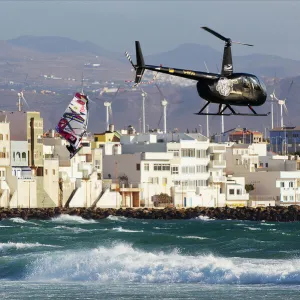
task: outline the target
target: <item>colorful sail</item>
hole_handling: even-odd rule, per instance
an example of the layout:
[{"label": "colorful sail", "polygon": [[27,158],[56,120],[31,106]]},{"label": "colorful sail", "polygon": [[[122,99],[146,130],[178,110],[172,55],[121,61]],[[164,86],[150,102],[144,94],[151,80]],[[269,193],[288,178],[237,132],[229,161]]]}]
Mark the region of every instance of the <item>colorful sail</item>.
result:
[{"label": "colorful sail", "polygon": [[56,127],[56,131],[66,140],[70,143],[67,148],[70,153],[70,159],[82,148],[81,142],[83,137],[87,130],[88,120],[88,101],[89,101],[87,96],[81,93],[76,93],[74,97],[68,106],[59,122]]}]

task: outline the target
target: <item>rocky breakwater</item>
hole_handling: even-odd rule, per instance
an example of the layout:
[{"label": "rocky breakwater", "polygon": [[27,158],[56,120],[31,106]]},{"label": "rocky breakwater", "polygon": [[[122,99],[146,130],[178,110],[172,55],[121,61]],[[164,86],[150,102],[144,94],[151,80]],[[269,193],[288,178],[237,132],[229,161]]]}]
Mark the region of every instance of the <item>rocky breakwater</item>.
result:
[{"label": "rocky breakwater", "polygon": [[13,208],[9,209],[5,208],[0,208],[0,220],[11,218],[21,218],[25,220],[30,219],[40,219],[45,220],[57,217],[63,214],[79,216],[86,219],[93,219],[97,220],[106,218],[110,215],[115,216],[123,216],[128,218],[149,219],[163,219],[167,220],[174,219],[191,219],[203,216],[213,219],[224,220],[228,219],[237,220],[263,221],[282,222],[300,221],[300,206],[293,205],[288,207],[282,207],[278,206],[274,207],[258,208],[243,207],[233,208],[226,207],[220,208],[215,208],[199,207],[182,209],[170,208],[159,209],[145,208],[131,209],[133,208],[119,209],[103,209],[99,208],[95,209],[89,208],[35,208],[27,209]]}]

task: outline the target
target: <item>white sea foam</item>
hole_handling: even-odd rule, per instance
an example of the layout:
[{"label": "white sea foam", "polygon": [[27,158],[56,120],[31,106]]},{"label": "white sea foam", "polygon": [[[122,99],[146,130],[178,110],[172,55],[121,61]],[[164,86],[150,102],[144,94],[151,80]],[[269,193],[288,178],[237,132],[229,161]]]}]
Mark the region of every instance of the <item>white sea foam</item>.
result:
[{"label": "white sea foam", "polygon": [[49,245],[45,244],[35,243],[30,243],[12,242],[9,242],[5,243],[0,243],[0,251],[5,251],[11,249],[18,249],[16,250],[29,248],[42,247],[61,247],[59,246]]},{"label": "white sea foam", "polygon": [[143,230],[134,230],[124,229],[121,227],[114,227],[113,230],[120,232],[134,233],[143,232]]},{"label": "white sea foam", "polygon": [[200,216],[195,218],[197,220],[208,221],[212,221],[216,219],[210,218],[207,216]]},{"label": "white sea foam", "polygon": [[35,222],[28,221],[18,217],[14,218],[10,218],[9,220],[15,223],[24,224],[32,224],[37,226],[39,224],[33,223]]},{"label": "white sea foam", "polygon": [[106,218],[113,221],[119,221],[123,222],[127,220],[127,218],[123,216],[116,216],[110,215]]},{"label": "white sea foam", "polygon": [[183,255],[177,251],[169,253],[138,250],[129,245],[123,244],[117,244],[109,247],[101,247],[89,250],[74,251],[70,250],[64,251],[58,251],[41,255],[28,267],[26,280],[36,281],[40,280],[45,281],[57,280],[62,281],[95,281],[111,283],[116,282],[165,283],[195,283],[218,284],[280,284],[278,283],[290,284],[294,283],[300,284],[300,259],[286,260],[258,259],[236,258],[227,258],[217,257],[213,255],[201,255],[193,256]]},{"label": "white sea foam", "polygon": [[247,229],[254,231],[260,231],[261,229],[262,228],[248,227],[244,227]]},{"label": "white sea foam", "polygon": [[60,229],[67,230],[71,231],[75,233],[79,233],[93,231],[93,229],[90,230],[77,227],[60,226],[59,226],[55,226],[54,228],[56,229]]},{"label": "white sea foam", "polygon": [[12,226],[0,225],[0,228],[7,228],[14,227],[16,226]]},{"label": "white sea foam", "polygon": [[83,219],[82,217],[78,216],[63,214],[58,217],[54,218],[52,218],[52,221],[56,223],[75,223],[85,224],[96,223],[96,221],[95,220],[91,220]]},{"label": "white sea foam", "polygon": [[177,238],[190,239],[200,239],[198,240],[210,239],[206,237],[192,236],[177,236]]}]

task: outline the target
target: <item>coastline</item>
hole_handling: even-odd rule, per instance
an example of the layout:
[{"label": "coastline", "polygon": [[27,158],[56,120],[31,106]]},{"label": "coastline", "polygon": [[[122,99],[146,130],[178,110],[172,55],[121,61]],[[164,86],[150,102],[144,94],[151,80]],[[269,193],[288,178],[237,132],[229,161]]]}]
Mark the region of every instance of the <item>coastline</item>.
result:
[{"label": "coastline", "polygon": [[156,208],[125,208],[121,209],[107,208],[99,208],[95,209],[89,208],[30,208],[32,209],[24,208],[0,208],[0,221],[11,218],[21,218],[25,220],[34,219],[46,220],[57,217],[63,214],[77,216],[87,219],[92,219],[97,220],[104,219],[111,215],[114,216],[121,216],[129,218],[144,219],[161,219],[165,220],[180,219],[194,219],[202,216],[210,219],[221,220],[240,220],[257,221],[280,222],[291,222],[300,221],[300,206],[294,205],[286,207],[279,206],[259,208],[242,207],[232,208],[228,207],[216,208],[199,207],[189,208]]}]

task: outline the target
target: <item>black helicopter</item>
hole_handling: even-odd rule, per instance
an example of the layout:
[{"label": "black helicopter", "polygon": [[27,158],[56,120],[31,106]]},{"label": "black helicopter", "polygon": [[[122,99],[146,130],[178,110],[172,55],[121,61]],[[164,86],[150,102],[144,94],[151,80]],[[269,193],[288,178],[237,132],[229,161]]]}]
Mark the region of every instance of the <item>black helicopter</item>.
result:
[{"label": "black helicopter", "polygon": [[[146,69],[158,72],[190,79],[197,81],[197,89],[199,96],[208,102],[203,107],[196,115],[232,115],[255,116],[268,116],[270,112],[266,114],[258,114],[253,108],[253,106],[260,106],[265,103],[267,96],[266,88],[263,81],[259,80],[257,76],[245,73],[233,73],[233,69],[231,49],[232,43],[240,44],[250,46],[254,46],[252,45],[233,41],[229,38],[227,38],[207,27],[202,27],[203,29],[219,38],[225,42],[223,57],[221,74],[179,69],[160,66],[148,65],[145,64],[139,41],[135,41],[136,51],[136,56],[137,64],[134,64],[127,51],[125,54],[132,65],[136,72],[135,79],[135,85],[139,84]],[[204,110],[210,103],[216,103],[220,105],[217,113],[205,113]],[[237,113],[231,106],[246,106],[253,112],[249,114]],[[225,109],[229,109],[231,113],[224,114]]]}]

